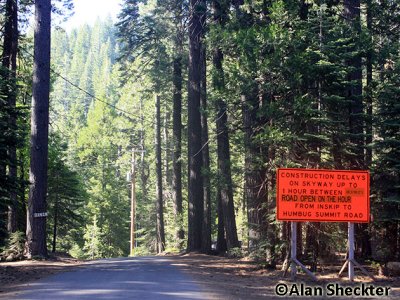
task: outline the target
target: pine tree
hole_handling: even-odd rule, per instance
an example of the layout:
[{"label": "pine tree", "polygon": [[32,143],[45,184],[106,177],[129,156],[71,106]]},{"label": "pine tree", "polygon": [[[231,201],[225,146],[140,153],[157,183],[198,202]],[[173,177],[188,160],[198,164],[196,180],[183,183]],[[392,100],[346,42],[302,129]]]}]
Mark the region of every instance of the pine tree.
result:
[{"label": "pine tree", "polygon": [[206,11],[206,3],[202,0],[192,0],[188,2],[190,6],[189,29],[189,79],[188,102],[188,172],[189,176],[188,189],[188,200],[189,204],[188,221],[188,239],[187,250],[192,251],[201,250],[202,244],[202,227],[204,210],[203,193],[203,180],[201,174],[202,163],[201,140],[202,133],[201,130],[201,120],[200,111],[201,105],[200,101],[201,97],[201,62],[202,42],[204,30],[204,18]]},{"label": "pine tree", "polygon": [[[216,122],[218,153],[218,173],[219,177],[218,188],[219,197],[221,200],[221,211],[218,217],[222,219],[225,229],[227,248],[229,250],[233,248],[239,247],[239,243],[237,235],[233,197],[231,170],[230,145],[228,127],[227,123],[228,117],[227,105],[222,97],[225,88],[224,71],[222,67],[223,59],[223,52],[218,46],[213,49],[213,64],[214,68],[213,83],[213,87],[217,93],[216,106],[217,113],[216,116]],[[228,3],[217,1],[213,1],[213,18],[216,26],[220,26],[222,31],[227,19]]]},{"label": "pine tree", "polygon": [[101,235],[101,231],[97,223],[97,218],[96,214],[93,218],[93,224],[91,225],[87,225],[86,228],[84,237],[85,241],[85,244],[83,248],[87,254],[87,257],[90,259],[102,258],[101,249],[101,238],[100,240]]},{"label": "pine tree", "polygon": [[162,253],[165,249],[165,243],[164,220],[164,215],[163,202],[164,204],[163,196],[162,173],[161,145],[161,129],[160,96],[156,94],[156,137],[155,141],[156,147],[156,161],[157,183],[157,200],[156,205],[157,223],[156,227],[157,237],[157,252]]},{"label": "pine tree", "polygon": [[373,73],[376,74],[372,79],[373,112],[374,138],[372,145],[374,155],[372,173],[372,192],[375,196],[372,200],[372,210],[375,218],[371,232],[377,242],[372,251],[374,258],[383,264],[391,260],[397,260],[400,256],[399,246],[400,242],[399,228],[400,224],[399,208],[400,198],[399,169],[399,113],[398,98],[399,76],[399,43],[398,36],[400,32],[398,25],[399,8],[396,2],[389,1],[374,1],[369,9],[370,19],[370,26],[373,43]]},{"label": "pine tree", "polygon": [[27,251],[30,256],[47,256],[46,232],[46,217],[34,215],[39,214],[46,213],[47,174],[49,110],[50,76],[50,37],[51,5],[50,0],[38,0],[35,4],[35,24],[34,47],[34,69],[32,99],[31,132],[31,144],[30,187],[28,206],[27,231]]},{"label": "pine tree", "polygon": [[175,217],[178,223],[176,236],[178,241],[178,248],[182,248],[182,241],[184,238],[184,230],[182,227],[183,218],[182,195],[182,115],[182,94],[183,76],[182,72],[183,64],[183,45],[185,34],[184,36],[183,19],[183,0],[176,0],[174,8],[174,22],[175,32],[174,45],[175,55],[173,63],[173,75],[172,79],[173,81],[173,145],[174,149],[173,160],[173,186],[174,208]]},{"label": "pine tree", "polygon": [[[212,222],[211,217],[212,213],[211,211],[212,207],[211,202],[211,182],[210,159],[209,134],[208,115],[208,104],[207,81],[207,52],[206,45],[203,43],[201,47],[200,62],[200,109],[201,113],[200,117],[201,127],[201,140],[202,168],[201,168],[203,194],[203,212],[202,235],[202,242],[201,249],[203,253],[209,253],[211,250],[211,240]],[[205,16],[204,14],[202,23],[205,23]]]},{"label": "pine tree", "polygon": [[[80,177],[76,171],[72,171],[70,167],[66,165],[66,158],[67,144],[61,142],[61,137],[53,133],[50,137],[49,151],[48,192],[48,208],[49,214],[47,223],[48,227],[49,235],[52,235],[52,252],[56,252],[57,249],[67,251],[71,249],[74,243],[79,237],[76,233],[79,227],[83,226],[82,208],[87,197],[83,184]],[[57,240],[62,242],[57,246]]]},{"label": "pine tree", "polygon": [[0,106],[1,110],[0,115],[0,175],[2,178],[0,185],[0,244],[2,245],[7,231],[10,233],[17,231],[17,187],[18,183],[17,172],[17,155],[18,133],[17,119],[18,111],[16,107],[17,93],[17,59],[19,35],[18,30],[18,5],[16,1],[5,1],[2,10],[4,14],[3,18],[4,22],[2,29],[2,46],[0,76]]},{"label": "pine tree", "polygon": [[8,212],[8,219],[7,230],[11,233],[17,231],[17,191],[16,187],[17,181],[17,123],[17,111],[16,107],[17,91],[17,60],[19,33],[18,30],[18,6],[16,1],[7,0],[5,6],[5,17],[3,45],[2,62],[1,76],[3,83],[1,89],[7,99],[7,103],[5,111],[8,115],[8,125],[5,131],[9,137],[8,146],[8,154],[4,156],[9,158],[8,166],[9,170],[8,178],[12,186],[10,192],[10,196]]}]

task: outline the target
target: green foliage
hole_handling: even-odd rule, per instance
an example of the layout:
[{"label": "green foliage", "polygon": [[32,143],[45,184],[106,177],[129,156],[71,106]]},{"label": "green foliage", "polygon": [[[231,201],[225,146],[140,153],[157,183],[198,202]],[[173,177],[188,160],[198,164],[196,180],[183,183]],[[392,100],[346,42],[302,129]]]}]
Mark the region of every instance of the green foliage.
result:
[{"label": "green foliage", "polygon": [[[103,22],[98,21],[92,28],[85,26],[69,35],[61,31],[55,31],[52,48],[54,53],[53,62],[59,72],[69,80],[75,87],[56,75],[52,94],[54,129],[57,134],[62,136],[63,144],[54,143],[55,147],[53,154],[53,179],[49,181],[49,197],[51,218],[49,223],[52,227],[56,204],[58,210],[65,211],[65,215],[59,214],[59,224],[60,245],[63,249],[81,257],[107,257],[124,255],[128,251],[127,240],[126,208],[127,190],[120,177],[114,178],[118,170],[111,166],[118,148],[112,139],[116,128],[110,125],[117,114],[102,102],[96,101],[94,97],[115,103],[117,95],[111,79],[116,49],[113,27],[110,20]],[[72,53],[67,49],[73,49]],[[59,136],[56,141],[60,142]]]},{"label": "green foliage", "polygon": [[241,248],[236,247],[236,248],[229,249],[228,253],[228,257],[233,258],[242,258],[243,256],[243,252]]},{"label": "green foliage", "polygon": [[376,152],[377,156],[375,172],[375,186],[377,195],[375,204],[381,212],[378,218],[384,221],[400,221],[400,216],[399,212],[400,198],[400,130],[399,82],[399,59],[394,62],[393,68],[385,70],[383,80],[377,88],[378,112],[376,118],[380,129],[379,134],[381,138],[375,142]]},{"label": "green foliage", "polygon": [[15,89],[13,87],[13,83],[9,78],[10,71],[3,66],[0,66],[0,179],[0,246],[4,246],[4,240],[7,234],[6,218],[9,201],[9,196],[11,191],[15,190],[16,181],[8,175],[7,168],[11,163],[11,158],[9,153],[9,149],[17,144],[16,128],[10,127],[10,117],[15,114],[15,108],[11,107],[8,102],[8,98],[14,96],[11,94],[15,93]]},{"label": "green foliage", "polygon": [[[211,108],[219,98],[226,102],[231,146],[231,162],[236,216],[243,244],[249,243],[247,217],[248,199],[244,199],[244,176],[249,168],[258,172],[266,201],[261,207],[267,226],[261,242],[251,255],[259,259],[280,260],[287,247],[283,225],[275,221],[275,168],[282,167],[326,168],[348,169],[361,166],[371,169],[374,222],[369,228],[377,242],[375,254],[380,261],[391,260],[398,249],[383,247],[398,230],[400,199],[400,80],[398,5],[393,1],[373,1],[366,3],[372,22],[367,24],[363,9],[361,25],[343,19],[343,5],[336,1],[275,1],[244,1],[244,5],[234,6],[232,1],[219,1],[225,13],[220,24],[209,18],[206,32],[208,96]],[[160,94],[162,100],[164,196],[167,250],[174,251],[185,242],[176,238],[176,230],[187,225],[187,190],[183,189],[185,214],[177,219],[173,211],[171,169],[173,141],[171,135],[172,79],[173,60],[179,55],[183,56],[183,87],[187,84],[187,48],[175,50],[177,31],[186,39],[187,27],[187,1],[170,0],[162,1],[125,0],[117,27],[109,20],[96,22],[94,26],[83,26],[69,33],[55,29],[52,38],[52,67],[66,79],[53,72],[51,100],[51,139],[49,147],[48,233],[52,234],[57,216],[57,247],[81,258],[95,258],[129,255],[130,187],[124,175],[131,170],[131,149],[145,149],[146,153],[136,154],[136,179],[137,219],[135,255],[147,255],[156,251],[155,208],[154,93]],[[0,87],[0,243],[4,244],[7,209],[10,191],[18,188],[20,211],[25,206],[28,157],[27,116],[7,109],[10,84],[1,78]],[[330,224],[317,227],[306,223],[304,256],[312,261],[318,253],[311,247],[344,250],[342,227]],[[31,64],[25,51],[19,51],[21,68],[18,72],[18,112],[29,102]],[[211,169],[213,220],[213,236],[216,235],[216,189],[218,178],[216,160],[216,136],[213,109],[209,109]],[[372,82],[363,81],[364,95],[353,95],[360,82],[351,77],[357,67],[352,63],[362,56],[362,69],[367,70],[367,52],[371,52]],[[18,146],[18,183],[8,177],[8,150],[11,144]],[[372,97],[373,117],[351,110],[358,100],[366,101],[366,96]],[[252,120],[250,141],[246,141],[242,107],[256,110]],[[211,51],[219,47],[223,54],[223,73],[212,69]],[[365,126],[371,118],[373,122],[373,143],[364,147]],[[363,165],[366,148],[373,151],[372,166]],[[17,114],[19,128],[9,128],[8,121],[12,112]],[[246,166],[244,158],[251,148],[256,150],[250,164]],[[184,126],[182,153],[187,153],[187,132]],[[361,133],[354,131],[354,121],[364,123]],[[228,255],[241,256],[243,249],[233,249]],[[64,2],[69,10],[70,1],[57,1],[59,11]],[[26,10],[32,1],[22,1],[22,10]],[[185,169],[188,159],[184,154],[181,160]],[[184,125],[187,119],[185,105],[182,114]],[[188,174],[183,171],[183,183],[185,187]],[[27,38],[23,48],[31,47]],[[246,103],[241,102],[241,95],[246,95]],[[19,245],[19,238],[12,243]]]},{"label": "green foliage", "polygon": [[0,257],[0,258],[3,257],[5,261],[6,260],[20,260],[24,258],[25,240],[25,233],[23,232],[18,231],[11,233],[9,237],[6,242],[6,245],[3,252],[1,252]]},{"label": "green foliage", "polygon": [[[47,224],[49,237],[52,237],[51,241],[54,242],[54,237],[59,242],[57,249],[66,252],[77,242],[82,240],[76,230],[84,225],[84,213],[82,209],[88,196],[85,189],[81,178],[77,172],[72,170],[66,163],[67,144],[61,141],[61,137],[53,133],[50,137],[49,147],[48,184],[48,193],[47,202],[49,214]],[[56,237],[53,236],[56,229]]]},{"label": "green foliage", "polygon": [[101,234],[100,229],[97,224],[97,216],[95,215],[93,219],[93,224],[90,225],[90,224],[86,226],[84,237],[85,241],[85,245],[84,245],[83,249],[85,253],[84,257],[90,259],[94,259],[103,257],[101,251]]}]

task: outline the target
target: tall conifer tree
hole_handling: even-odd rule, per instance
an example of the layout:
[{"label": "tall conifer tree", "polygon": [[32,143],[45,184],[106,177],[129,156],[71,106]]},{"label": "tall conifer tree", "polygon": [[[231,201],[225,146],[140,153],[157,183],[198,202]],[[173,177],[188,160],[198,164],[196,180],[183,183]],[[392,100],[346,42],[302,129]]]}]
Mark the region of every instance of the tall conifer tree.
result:
[{"label": "tall conifer tree", "polygon": [[188,159],[189,163],[188,168],[188,191],[189,195],[188,212],[188,240],[187,251],[201,250],[202,246],[202,228],[204,211],[203,192],[203,182],[201,174],[202,162],[201,136],[202,136],[200,111],[201,107],[200,96],[201,98],[201,71],[202,67],[201,63],[202,43],[204,32],[205,20],[204,16],[206,12],[206,1],[202,0],[190,0],[189,5],[190,16],[189,19],[189,74],[188,107]]},{"label": "tall conifer tree", "polygon": [[47,256],[46,232],[46,219],[47,207],[46,203],[47,183],[48,149],[49,108],[50,76],[50,67],[51,5],[51,0],[36,0],[35,5],[34,49],[34,62],[32,96],[31,123],[31,141],[30,184],[30,188],[28,204],[27,229],[27,251],[29,256]]},{"label": "tall conifer tree", "polygon": [[[218,171],[218,194],[218,198],[221,199],[221,209],[218,217],[223,219],[225,230],[226,241],[228,250],[240,246],[238,241],[235,217],[231,171],[230,145],[228,127],[228,114],[226,101],[223,99],[223,95],[225,87],[224,72],[222,67],[223,59],[223,54],[221,48],[216,45],[213,50],[213,65],[214,69],[213,80],[213,87],[217,95],[216,104],[217,115],[216,119],[217,139]],[[222,30],[227,20],[227,16],[229,8],[229,1],[213,1],[213,18],[215,25],[221,27],[218,29]]]},{"label": "tall conifer tree", "polygon": [[[0,84],[0,105],[1,109],[0,118],[0,176],[4,179],[0,185],[0,245],[1,243],[1,238],[5,231],[4,223],[6,210],[6,203],[9,203],[7,228],[8,232],[15,232],[17,229],[17,193],[16,189],[17,179],[16,134],[17,124],[16,107],[17,89],[16,80],[17,63],[18,41],[19,36],[18,31],[18,8],[17,1],[7,0],[5,4],[5,21],[3,35],[3,51],[1,57]],[[6,170],[8,164],[8,175]]]}]

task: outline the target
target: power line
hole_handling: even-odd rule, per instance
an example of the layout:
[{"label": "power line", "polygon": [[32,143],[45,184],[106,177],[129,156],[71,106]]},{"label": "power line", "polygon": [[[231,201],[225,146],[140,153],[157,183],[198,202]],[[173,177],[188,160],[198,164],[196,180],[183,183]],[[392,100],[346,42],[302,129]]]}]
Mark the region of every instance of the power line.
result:
[{"label": "power line", "polygon": [[[121,109],[114,105],[95,96],[93,95],[89,92],[83,89],[77,85],[75,84],[65,77],[51,68],[51,71],[65,81],[77,89],[81,91],[90,97],[109,106],[114,108],[114,109],[123,113],[127,115],[131,115],[130,113],[126,111]],[[129,117],[128,118],[129,120],[133,120]]]},{"label": "power line", "polygon": [[[84,93],[93,99],[103,103],[115,109],[116,110],[125,114],[124,118],[125,117],[131,121],[135,120],[130,117],[134,115],[124,110],[119,108],[115,105],[108,102],[97,97],[86,90],[82,88],[73,82],[50,67],[51,72],[52,72],[60,78],[64,80],[66,82],[80,91]],[[22,48],[22,50],[32,57],[34,57],[34,55]]]}]

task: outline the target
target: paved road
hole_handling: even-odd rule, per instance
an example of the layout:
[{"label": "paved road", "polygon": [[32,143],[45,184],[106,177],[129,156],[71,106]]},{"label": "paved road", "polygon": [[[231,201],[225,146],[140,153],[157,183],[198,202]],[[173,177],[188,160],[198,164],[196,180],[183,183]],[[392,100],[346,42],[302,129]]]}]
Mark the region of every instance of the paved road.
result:
[{"label": "paved road", "polygon": [[103,260],[96,261],[90,264],[79,268],[74,271],[57,274],[28,285],[17,294],[14,299],[66,299],[70,300],[75,299],[207,299],[208,295],[205,292],[204,288],[194,281],[189,275],[185,274],[176,267],[172,265],[168,258],[160,257],[142,257],[140,258],[127,258]]}]

